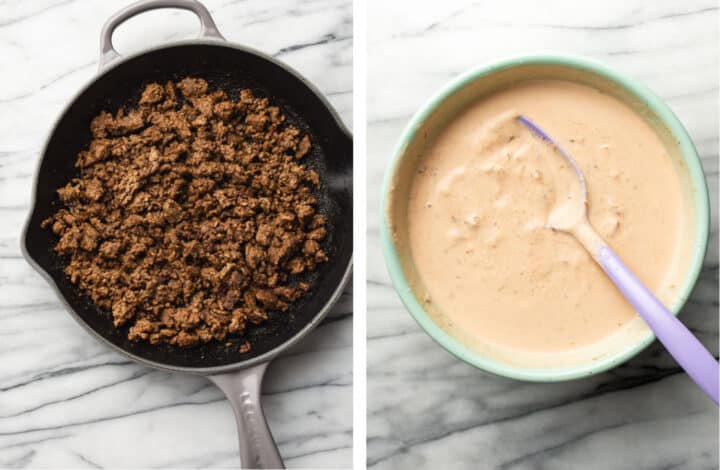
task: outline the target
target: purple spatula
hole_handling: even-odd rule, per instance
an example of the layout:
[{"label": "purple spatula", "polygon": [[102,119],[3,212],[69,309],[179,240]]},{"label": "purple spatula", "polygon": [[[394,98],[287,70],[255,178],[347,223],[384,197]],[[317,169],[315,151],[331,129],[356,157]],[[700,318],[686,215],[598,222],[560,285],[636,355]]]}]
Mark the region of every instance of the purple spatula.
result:
[{"label": "purple spatula", "polygon": [[622,261],[592,227],[587,219],[586,208],[586,185],[584,176],[574,159],[561,148],[552,138],[527,117],[519,115],[518,120],[535,134],[553,146],[558,152],[572,167],[579,180],[579,196],[578,204],[582,204],[582,216],[564,226],[551,225],[551,228],[571,233],[580,241],[617,287],[654,332],[656,336],[680,365],[705,393],[718,405],[720,390],[720,365],[711,354],[700,342],[653,294]]}]

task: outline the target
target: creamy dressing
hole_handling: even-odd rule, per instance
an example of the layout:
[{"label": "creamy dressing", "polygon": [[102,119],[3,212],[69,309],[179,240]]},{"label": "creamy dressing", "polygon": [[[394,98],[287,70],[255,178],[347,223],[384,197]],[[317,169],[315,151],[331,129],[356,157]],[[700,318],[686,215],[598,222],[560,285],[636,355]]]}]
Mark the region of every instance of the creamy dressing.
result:
[{"label": "creamy dressing", "polygon": [[637,318],[635,312],[572,234],[550,230],[549,225],[575,226],[575,236],[595,242],[582,228],[582,204],[578,204],[578,181],[570,165],[547,144],[514,119],[519,113],[527,116],[549,133],[574,158],[587,178],[588,218],[597,231],[666,305],[675,300],[677,284],[687,271],[687,232],[680,178],[663,143],[639,115],[613,97],[586,86],[560,80],[532,80],[511,87],[476,102],[449,122],[421,157],[411,185],[407,213],[407,229],[413,266],[418,278],[425,305],[446,329],[471,343],[494,350],[555,353],[585,348],[615,334]]}]

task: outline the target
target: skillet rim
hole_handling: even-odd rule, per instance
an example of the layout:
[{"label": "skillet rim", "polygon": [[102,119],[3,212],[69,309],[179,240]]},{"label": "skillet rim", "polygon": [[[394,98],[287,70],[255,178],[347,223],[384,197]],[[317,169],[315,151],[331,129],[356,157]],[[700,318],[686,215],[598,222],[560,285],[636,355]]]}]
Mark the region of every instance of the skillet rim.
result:
[{"label": "skillet rim", "polygon": [[65,105],[54,121],[50,131],[47,135],[33,173],[31,197],[28,214],[23,225],[21,236],[21,253],[29,265],[45,279],[61,302],[63,306],[80,325],[93,336],[117,352],[134,361],[153,368],[166,371],[187,373],[198,375],[214,375],[248,368],[271,361],[283,351],[296,344],[311,331],[318,326],[341,296],[351,276],[353,263],[352,252],[344,271],[334,290],[318,313],[289,339],[266,352],[250,359],[217,366],[203,367],[175,366],[141,357],[113,343],[86,323],[84,319],[79,315],[61,292],[52,276],[35,261],[27,247],[27,236],[31,228],[31,222],[37,207],[37,188],[41,165],[45,159],[48,146],[60,123],[67,114],[71,106],[98,80],[126,62],[149,53],[182,46],[206,45],[237,50],[254,55],[259,58],[277,65],[296,78],[312,93],[318,98],[335,122],[337,130],[352,143],[352,135],[328,100],[316,87],[293,68],[273,57],[253,48],[237,44],[218,38],[197,38],[177,41],[149,48],[130,54],[121,56],[104,65],[99,65],[98,72],[89,79],[72,97]]}]

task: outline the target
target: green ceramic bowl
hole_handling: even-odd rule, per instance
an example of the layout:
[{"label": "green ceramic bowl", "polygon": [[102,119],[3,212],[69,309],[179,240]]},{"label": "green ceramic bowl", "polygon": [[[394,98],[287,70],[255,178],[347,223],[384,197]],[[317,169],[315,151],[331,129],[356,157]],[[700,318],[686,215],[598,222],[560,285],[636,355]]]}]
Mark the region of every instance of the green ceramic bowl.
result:
[{"label": "green ceramic bowl", "polygon": [[393,225],[393,220],[402,216],[407,199],[409,174],[425,146],[454,114],[479,97],[516,82],[532,78],[560,78],[586,84],[600,89],[620,99],[644,117],[664,143],[676,160],[684,182],[695,220],[688,273],[679,289],[679,294],[671,309],[676,314],[682,308],[696,283],[707,247],[710,215],[708,191],[699,156],[686,130],[672,111],[660,98],[641,84],[598,63],[579,57],[553,55],[514,58],[478,67],[463,74],[446,85],[437,93],[413,116],[400,138],[384,178],[381,213],[381,243],[390,276],[405,306],[420,326],[445,349],[467,363],[483,370],[514,379],[543,382],[550,382],[576,379],[603,372],[628,360],[648,346],[656,338],[648,330],[619,349],[576,365],[557,367],[533,367],[519,366],[497,360],[463,344],[443,329],[423,308],[410,285],[408,271],[412,260],[406,243],[397,243],[398,235],[390,233],[403,225]]}]

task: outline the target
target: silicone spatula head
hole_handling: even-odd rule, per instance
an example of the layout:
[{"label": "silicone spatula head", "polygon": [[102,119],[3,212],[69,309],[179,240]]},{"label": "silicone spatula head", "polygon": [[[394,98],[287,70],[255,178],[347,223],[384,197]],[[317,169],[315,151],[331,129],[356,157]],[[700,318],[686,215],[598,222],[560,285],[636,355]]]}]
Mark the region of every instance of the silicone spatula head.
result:
[{"label": "silicone spatula head", "polygon": [[521,123],[538,137],[549,145],[569,164],[577,179],[577,188],[567,194],[567,199],[562,202],[548,217],[547,226],[556,230],[569,231],[577,224],[578,220],[586,217],[587,203],[587,190],[585,177],[577,163],[567,152],[544,131],[531,120],[525,116],[521,115],[516,118]]}]

